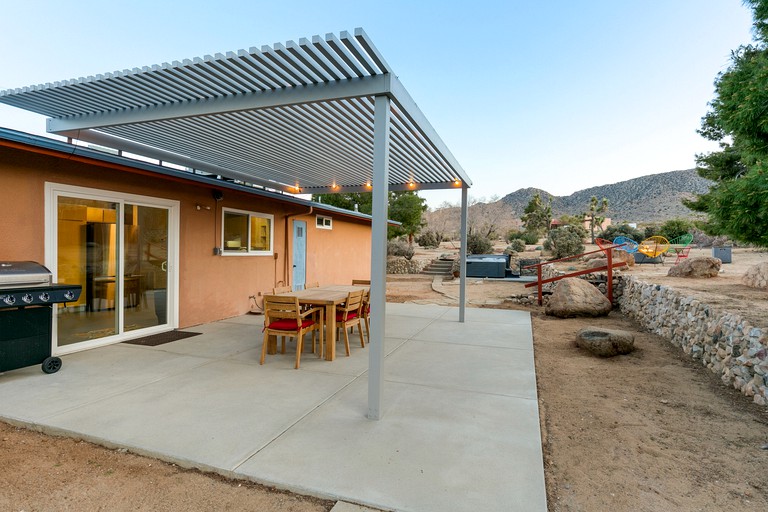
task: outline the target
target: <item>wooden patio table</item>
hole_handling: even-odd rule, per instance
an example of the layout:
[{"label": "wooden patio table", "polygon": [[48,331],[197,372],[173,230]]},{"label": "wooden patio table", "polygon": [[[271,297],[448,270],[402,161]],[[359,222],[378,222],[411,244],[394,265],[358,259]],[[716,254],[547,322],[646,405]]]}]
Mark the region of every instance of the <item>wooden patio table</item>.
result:
[{"label": "wooden patio table", "polygon": [[336,306],[345,302],[349,293],[355,291],[362,290],[366,290],[370,287],[355,285],[330,285],[285,293],[280,295],[294,296],[298,297],[300,305],[317,306],[321,306],[325,308],[325,342],[326,344],[325,355],[326,360],[331,361],[335,360],[336,338]]}]

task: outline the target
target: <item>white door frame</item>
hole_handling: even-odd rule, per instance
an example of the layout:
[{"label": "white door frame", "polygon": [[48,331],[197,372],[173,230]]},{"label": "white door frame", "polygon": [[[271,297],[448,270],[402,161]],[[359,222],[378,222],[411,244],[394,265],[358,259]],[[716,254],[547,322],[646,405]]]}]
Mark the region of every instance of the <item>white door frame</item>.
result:
[{"label": "white door frame", "polygon": [[[167,208],[169,213],[168,226],[168,253],[167,274],[168,308],[167,324],[160,326],[154,326],[61,347],[57,347],[57,315],[53,314],[52,337],[52,355],[61,355],[120,342],[140,336],[166,331],[170,328],[178,328],[179,262],[180,201],[178,201],[92,188],[45,182],[45,265],[52,273],[53,281],[58,283],[58,235],[57,224],[58,216],[57,205],[59,195],[119,203],[123,212],[125,202],[142,206]],[[119,308],[120,321],[122,325],[122,308]]]}]

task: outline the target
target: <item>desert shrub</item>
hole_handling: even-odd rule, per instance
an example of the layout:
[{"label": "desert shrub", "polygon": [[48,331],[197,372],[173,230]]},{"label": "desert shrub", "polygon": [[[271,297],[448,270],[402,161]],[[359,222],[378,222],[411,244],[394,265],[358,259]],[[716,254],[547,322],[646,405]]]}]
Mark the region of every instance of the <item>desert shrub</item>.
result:
[{"label": "desert shrub", "polygon": [[674,219],[666,221],[659,229],[661,236],[663,236],[669,240],[671,240],[687,233],[691,232],[694,227],[693,223],[691,221],[683,219]]},{"label": "desert shrub", "polygon": [[[661,230],[659,226],[654,224],[650,224],[652,225],[645,226],[644,231],[643,239],[652,237],[653,236],[663,236]],[[635,241],[641,241],[640,239]]]},{"label": "desert shrub", "polygon": [[524,240],[517,238],[519,239],[514,239],[510,241],[510,243],[505,250],[506,254],[512,253],[525,252],[526,244]]},{"label": "desert shrub", "polygon": [[390,256],[402,256],[407,260],[411,260],[415,253],[415,250],[412,244],[408,243],[408,241],[401,238],[396,238],[388,241],[387,248],[387,254]]},{"label": "desert shrub", "polygon": [[419,246],[427,248],[437,248],[443,240],[443,235],[433,230],[430,229],[423,232],[418,236],[416,237],[416,241]]},{"label": "desert shrub", "polygon": [[521,239],[528,245],[533,245],[538,244],[540,236],[536,233],[527,231],[522,233]]},{"label": "desert shrub", "polygon": [[583,239],[586,234],[581,231],[587,231],[583,228],[579,229],[574,226],[569,226],[551,230],[548,234],[544,247],[545,249],[553,252],[554,257],[558,259],[576,255],[584,252],[584,248]]},{"label": "desert shrub", "polygon": [[511,229],[506,233],[505,240],[505,241],[510,242],[515,239],[520,238],[522,237],[523,233],[524,232],[518,229]]},{"label": "desert shrub", "polygon": [[491,240],[484,236],[476,233],[472,233],[467,235],[467,252],[470,254],[491,254],[493,247]]},{"label": "desert shrub", "polygon": [[625,223],[620,225],[611,225],[606,228],[600,238],[604,238],[608,240],[612,240],[619,236],[624,236],[632,239],[638,242],[642,241],[645,237],[643,232]]}]

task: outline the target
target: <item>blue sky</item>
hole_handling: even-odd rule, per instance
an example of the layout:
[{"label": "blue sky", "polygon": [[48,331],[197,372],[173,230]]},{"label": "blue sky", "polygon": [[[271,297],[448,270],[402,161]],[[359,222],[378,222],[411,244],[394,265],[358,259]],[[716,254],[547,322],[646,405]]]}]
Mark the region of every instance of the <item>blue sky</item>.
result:
[{"label": "blue sky", "polygon": [[[713,95],[713,78],[728,66],[731,50],[751,41],[751,13],[739,0],[549,1],[354,1],[224,2],[104,1],[80,0],[76,2],[29,0],[4,4],[0,27],[0,90],[179,60],[363,27],[474,182],[469,197],[487,201],[525,187],[537,187],[557,195],[654,173],[693,168],[695,154],[717,149],[695,133]],[[44,134],[44,118],[0,104],[0,126]],[[461,200],[456,190],[424,193],[432,207]]]}]

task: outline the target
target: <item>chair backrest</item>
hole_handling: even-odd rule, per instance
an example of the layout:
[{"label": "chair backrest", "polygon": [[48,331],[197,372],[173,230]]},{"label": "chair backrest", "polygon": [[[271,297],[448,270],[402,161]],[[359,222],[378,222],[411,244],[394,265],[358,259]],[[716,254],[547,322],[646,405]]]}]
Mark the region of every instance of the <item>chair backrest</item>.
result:
[{"label": "chair backrest", "polygon": [[275,320],[288,318],[297,320],[297,327],[301,325],[301,312],[298,297],[294,296],[276,295],[265,295],[264,301],[265,327]]},{"label": "chair backrest", "polygon": [[305,285],[305,289],[316,288],[320,287],[319,286],[319,282],[315,281],[314,282],[306,283]]},{"label": "chair backrest", "polygon": [[638,252],[639,252],[651,258],[654,258],[663,254],[669,249],[670,245],[669,241],[665,237],[659,236],[653,236],[648,238],[647,238],[639,243]]},{"label": "chair backrest", "polygon": [[638,243],[631,238],[624,236],[619,236],[614,239],[612,243],[619,246],[615,250],[621,250],[625,251],[629,253],[633,253],[637,252],[638,248]]},{"label": "chair backrest", "polygon": [[358,291],[349,292],[346,302],[337,310],[343,312],[343,316],[344,320],[346,320],[348,313],[357,311],[359,315],[363,302],[364,290],[356,290]]},{"label": "chair backrest", "polygon": [[608,248],[613,246],[614,245],[612,241],[605,239],[600,238],[596,238],[595,243],[598,247],[604,251]]},{"label": "chair backrest", "polygon": [[691,244],[693,240],[693,236],[691,233],[687,233],[674,238],[669,241],[670,245],[686,247]]},{"label": "chair backrest", "polygon": [[273,290],[273,294],[277,295],[278,294],[288,293],[292,291],[292,288],[289,286],[283,286],[279,287],[274,287]]},{"label": "chair backrest", "polygon": [[352,285],[370,285],[371,283],[371,281],[370,280],[366,280],[354,279],[352,281]]}]

